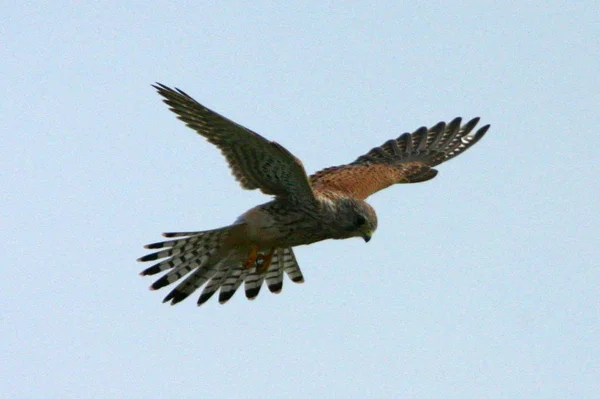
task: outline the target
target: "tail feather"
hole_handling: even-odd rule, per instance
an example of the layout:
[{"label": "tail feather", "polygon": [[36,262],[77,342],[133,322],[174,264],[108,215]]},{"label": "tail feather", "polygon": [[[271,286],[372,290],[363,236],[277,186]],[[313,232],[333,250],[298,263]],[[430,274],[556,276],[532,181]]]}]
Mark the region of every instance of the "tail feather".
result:
[{"label": "tail feather", "polygon": [[198,239],[203,236],[197,233],[182,239],[163,241],[145,245],[144,248],[148,249],[169,248],[175,248],[183,246],[194,242],[198,240]]},{"label": "tail feather", "polygon": [[301,272],[291,248],[277,248],[273,254],[271,265],[266,273],[258,274],[260,264],[249,269],[237,268],[233,269],[221,287],[219,298],[219,303],[224,303],[228,301],[243,282],[245,283],[245,294],[248,299],[254,299],[259,294],[263,281],[266,281],[269,291],[273,293],[278,293],[282,291],[284,269],[287,268],[292,277],[299,283],[304,281]]},{"label": "tail feather", "polygon": [[235,293],[240,286],[245,280],[251,269],[246,269],[240,266],[232,269],[227,278],[222,285],[220,290],[219,297],[219,303],[223,304],[227,302]]},{"label": "tail feather", "polygon": [[293,252],[292,248],[279,248],[275,253],[272,260],[272,265],[266,276],[267,286],[272,293],[277,293],[281,292],[283,281],[283,272],[285,271],[293,282],[300,283],[304,281],[303,276]]},{"label": "tail feather", "polygon": [[[210,258],[210,256],[206,254],[202,255],[195,249],[174,258],[164,260],[144,270],[139,274],[144,275],[153,275],[166,270],[172,269],[162,277],[168,279],[167,285],[182,277],[192,270],[205,264]],[[159,286],[154,289],[160,288]]]},{"label": "tail feather", "polygon": [[265,278],[269,291],[273,293],[280,293],[282,289],[283,281],[283,267],[282,262],[280,257],[279,262],[271,267],[266,274]]},{"label": "tail feather", "polygon": [[251,270],[250,274],[246,277],[245,282],[245,294],[248,299],[252,300],[256,298],[260,291],[263,282],[267,273],[258,273],[255,266]]},{"label": "tail feather", "polygon": [[215,293],[221,286],[226,277],[226,276],[230,269],[223,269],[216,272],[213,276],[208,282],[204,288],[197,302],[197,305],[200,306],[213,296]]},{"label": "tail feather", "polygon": [[190,254],[189,258],[180,263],[179,265],[171,270],[165,274],[151,285],[151,290],[157,290],[178,280],[189,273],[196,269],[199,269],[202,265],[206,263],[207,258],[205,257],[197,258]]},{"label": "tail feather", "polygon": [[154,243],[144,247],[148,249],[164,248],[168,248],[166,249],[146,255],[137,260],[142,262],[155,260],[170,257],[172,258],[178,255],[192,251],[193,249],[201,247],[201,245],[207,246],[211,246],[211,241],[216,242],[220,241],[221,236],[218,234],[202,234],[178,240]]},{"label": "tail feather", "polygon": [[[181,254],[187,253],[195,249],[200,249],[204,248],[208,250],[215,248],[215,244],[220,243],[229,233],[230,227],[200,232],[196,232],[182,239],[159,242],[146,245],[145,248],[150,249],[169,248],[146,255],[137,260],[142,262],[151,261],[168,257],[174,257]],[[167,234],[185,234],[183,233],[164,233]]]},{"label": "tail feather", "polygon": [[164,237],[183,237],[177,239],[149,244],[145,248],[161,250],[137,259],[142,262],[162,259],[157,263],[142,271],[140,275],[152,275],[166,271],[162,276],[151,285],[151,289],[156,290],[173,283],[188,275],[164,298],[163,302],[169,302],[173,305],[185,299],[199,288],[205,285],[198,299],[198,306],[209,300],[219,289],[219,303],[226,303],[244,282],[246,296],[253,300],[259,293],[264,280],[271,292],[278,293],[282,290],[284,272],[293,281],[299,283],[304,281],[301,271],[291,248],[275,248],[270,269],[259,275],[260,261],[249,269],[243,268],[243,256],[233,248],[222,258],[216,258],[217,253],[222,253],[224,242],[235,225],[215,230],[183,233],[165,233]]},{"label": "tail feather", "polygon": [[163,302],[167,302],[171,301],[171,305],[173,305],[184,300],[201,286],[214,276],[217,270],[213,268],[200,268],[191,273],[187,278],[176,286],[163,300]]},{"label": "tail feather", "polygon": [[[225,229],[220,229],[198,233],[194,236],[183,239],[160,243],[150,244],[153,248],[160,248],[160,244],[164,247],[171,245],[177,245],[177,251],[172,249],[161,251],[158,253],[170,253],[170,257],[148,268],[141,272],[142,275],[152,275],[166,270],[170,270],[151,285],[151,289],[157,290],[178,280],[193,270],[203,268],[210,260],[222,245],[222,241],[227,237],[228,231]],[[142,257],[138,261],[147,261],[157,259],[151,255]],[[165,256],[158,256],[162,258]]]},{"label": "tail feather", "polygon": [[245,281],[245,290],[247,299],[253,299],[259,294],[263,281],[266,280],[269,290],[273,293],[277,293],[281,292],[283,281],[283,272],[285,271],[293,282],[300,283],[304,282],[304,278],[294,255],[292,248],[278,248],[274,251],[270,269],[265,273],[259,275],[257,271],[258,267],[253,267]]},{"label": "tail feather", "polygon": [[284,259],[284,271],[293,282],[298,283],[304,283],[304,278],[296,259],[294,254],[291,248],[289,248],[289,252]]}]

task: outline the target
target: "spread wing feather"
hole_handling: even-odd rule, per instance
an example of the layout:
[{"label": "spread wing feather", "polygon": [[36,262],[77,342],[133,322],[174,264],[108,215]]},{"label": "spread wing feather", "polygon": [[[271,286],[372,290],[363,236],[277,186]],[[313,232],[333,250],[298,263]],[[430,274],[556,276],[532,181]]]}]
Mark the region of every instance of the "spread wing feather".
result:
[{"label": "spread wing feather", "polygon": [[245,268],[237,255],[220,258],[214,257],[230,232],[231,226],[224,228],[207,231],[180,233],[163,233],[167,237],[187,237],[145,245],[149,249],[160,249],[158,251],[139,258],[141,262],[160,260],[159,262],[141,272],[142,275],[153,275],[163,272],[167,272],[151,285],[151,290],[157,290],[184,278],[163,300],[173,305],[185,299],[201,287],[204,286],[197,302],[199,306],[207,301],[219,290],[219,303],[225,303],[232,297],[241,285],[245,283],[246,298],[254,299],[259,293],[264,281],[271,292],[278,293],[282,290],[284,272],[294,283],[302,283],[304,279],[294,254],[292,248],[276,248],[273,254],[271,266],[264,273],[259,273],[259,263],[250,268]]},{"label": "spread wing feather", "polygon": [[462,118],[456,118],[449,123],[441,122],[430,128],[422,127],[412,133],[405,133],[396,139],[389,140],[382,145],[374,148],[349,164],[327,168],[314,174],[310,178],[310,183],[315,191],[334,191],[343,193],[360,199],[364,199],[378,191],[398,183],[414,183],[429,180],[436,176],[437,172],[433,167],[452,158],[465,151],[483,137],[489,128],[489,124],[479,128],[474,134],[470,134],[480,120],[475,118],[461,126]]},{"label": "spread wing feather", "polygon": [[224,117],[200,104],[184,92],[178,89],[173,89],[158,83],[153,86],[164,99],[164,101],[170,108],[184,123],[218,147],[227,160],[234,176],[244,189],[260,189],[263,193],[295,200],[314,200],[314,195],[308,182],[307,175],[301,162],[282,146],[275,142],[268,141],[260,135]]}]

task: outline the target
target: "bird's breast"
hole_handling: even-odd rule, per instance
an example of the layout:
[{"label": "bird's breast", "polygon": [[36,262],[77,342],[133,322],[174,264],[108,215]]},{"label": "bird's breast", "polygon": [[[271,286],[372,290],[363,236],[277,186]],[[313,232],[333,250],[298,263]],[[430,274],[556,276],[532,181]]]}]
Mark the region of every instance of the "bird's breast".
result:
[{"label": "bird's breast", "polygon": [[282,248],[308,244],[322,239],[318,234],[319,230],[318,225],[318,219],[313,217],[305,211],[299,209],[291,206],[287,207],[276,203],[269,203],[253,208],[240,217],[239,221],[246,223],[246,234],[249,241],[262,247],[277,247]]}]

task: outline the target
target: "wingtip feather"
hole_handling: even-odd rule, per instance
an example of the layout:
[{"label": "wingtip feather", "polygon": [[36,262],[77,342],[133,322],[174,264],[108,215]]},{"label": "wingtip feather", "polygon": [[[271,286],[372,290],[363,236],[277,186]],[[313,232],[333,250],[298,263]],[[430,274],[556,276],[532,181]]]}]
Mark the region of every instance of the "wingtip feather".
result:
[{"label": "wingtip feather", "polygon": [[187,298],[190,294],[180,292],[176,289],[173,289],[168,295],[167,294],[163,300],[163,304],[170,301],[170,305],[174,305],[182,301]]},{"label": "wingtip feather", "polygon": [[158,259],[158,253],[153,253],[141,257],[137,259],[137,261],[142,262],[152,261]]}]

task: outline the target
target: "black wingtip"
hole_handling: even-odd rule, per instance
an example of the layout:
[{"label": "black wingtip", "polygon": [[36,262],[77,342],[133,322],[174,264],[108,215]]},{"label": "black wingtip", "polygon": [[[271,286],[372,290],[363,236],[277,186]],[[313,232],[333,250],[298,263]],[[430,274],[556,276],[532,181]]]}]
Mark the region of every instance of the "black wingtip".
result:
[{"label": "black wingtip", "polygon": [[420,127],[414,131],[411,135],[415,135],[422,134],[426,133],[428,131],[427,127],[423,126]]},{"label": "black wingtip", "polygon": [[470,147],[471,146],[478,142],[487,132],[491,126],[492,125],[488,124],[480,128],[474,135],[470,143]]},{"label": "black wingtip", "polygon": [[[159,279],[152,284],[151,286],[151,290],[157,290],[161,288],[170,284],[169,280],[168,282],[168,277],[169,276],[165,275]],[[167,296],[169,296],[174,293],[172,292]]]},{"label": "black wingtip", "polygon": [[482,136],[488,131],[491,126],[492,125],[488,124],[482,127],[476,132],[476,136]]},{"label": "black wingtip", "polygon": [[447,124],[447,130],[452,132],[458,129],[460,129],[460,126],[462,122],[462,118],[461,117],[457,117],[455,118]]},{"label": "black wingtip", "polygon": [[446,129],[446,122],[442,121],[440,121],[431,128],[430,131],[433,132],[438,133]]},{"label": "black wingtip", "polygon": [[143,276],[147,276],[156,274],[163,270],[157,265],[154,265],[140,272],[140,275]]},{"label": "black wingtip", "polygon": [[175,291],[171,291],[169,294],[164,297],[162,302],[164,303],[168,302],[173,298],[174,292]]},{"label": "black wingtip", "polygon": [[462,117],[455,117],[455,118],[451,120],[448,124],[448,126],[450,126],[456,124],[460,125],[460,124],[462,121]]},{"label": "black wingtip", "polygon": [[148,271],[148,269],[144,269],[146,270],[142,270],[139,274],[141,276],[146,276],[151,275]]},{"label": "black wingtip", "polygon": [[190,96],[182,90],[176,87],[174,88],[169,87],[159,82],[154,82],[156,83],[150,86],[156,89],[159,94],[165,98],[164,102],[169,104],[170,100],[176,97],[184,97],[190,100],[196,101]]},{"label": "black wingtip", "polygon": [[152,261],[158,259],[158,252],[156,253],[154,253],[146,255],[137,259],[137,261],[142,262]]},{"label": "black wingtip", "polygon": [[492,125],[488,124],[484,126],[483,126],[477,130],[475,134],[470,135],[471,139],[469,143],[469,147],[472,146],[480,140],[487,132],[491,126]]},{"label": "black wingtip", "polygon": [[144,248],[147,249],[157,249],[164,248],[168,246],[172,246],[172,242],[170,241],[164,241],[162,242],[157,242],[145,245]]},{"label": "black wingtip", "polygon": [[175,237],[179,235],[180,235],[180,233],[172,232],[165,232],[161,234],[163,237],[170,238]]},{"label": "black wingtip", "polygon": [[462,127],[462,131],[463,131],[465,135],[468,135],[473,128],[479,123],[480,119],[480,117],[475,117],[469,121]]},{"label": "black wingtip", "polygon": [[199,298],[197,302],[197,306],[201,306],[202,305],[206,302],[214,295],[215,291],[212,291],[208,293],[202,293]]},{"label": "black wingtip", "polygon": [[155,84],[151,84],[151,88],[152,86],[158,93],[162,95],[162,93],[167,92],[172,90],[167,86],[159,82],[155,82]]},{"label": "black wingtip", "polygon": [[163,300],[163,304],[170,301],[170,305],[175,305],[180,302],[187,298],[189,294],[179,291],[177,289],[173,289]]}]

